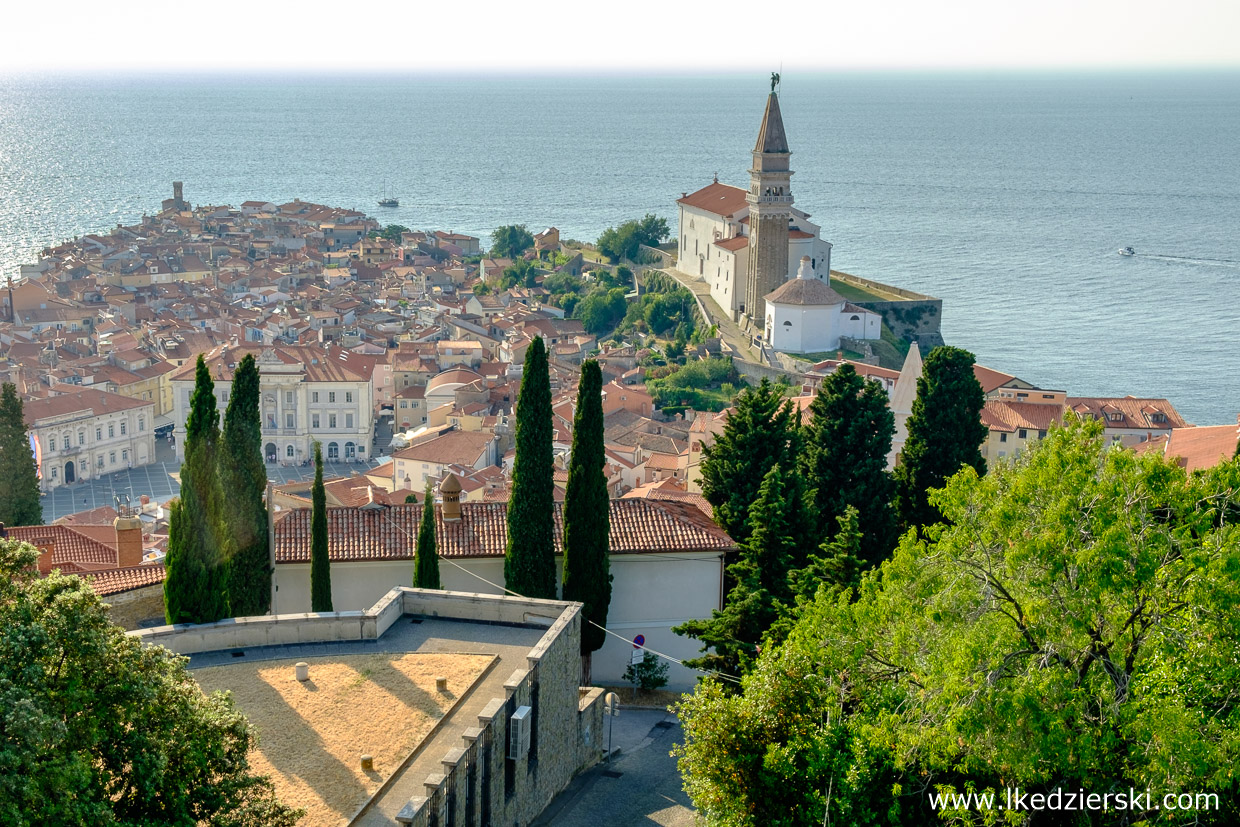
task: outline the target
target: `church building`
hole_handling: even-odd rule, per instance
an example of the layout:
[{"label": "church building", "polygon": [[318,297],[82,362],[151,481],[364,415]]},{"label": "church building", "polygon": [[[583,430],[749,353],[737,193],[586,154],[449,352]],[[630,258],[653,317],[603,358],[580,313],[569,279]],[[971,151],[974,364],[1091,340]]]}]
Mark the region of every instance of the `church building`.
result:
[{"label": "church building", "polygon": [[784,282],[777,288],[763,297],[766,311],[763,339],[775,350],[790,353],[820,353],[840,348],[842,336],[857,339],[880,339],[882,318],[879,314],[848,302],[824,281],[813,274],[810,257],[802,257],[796,278]]},{"label": "church building", "polygon": [[765,296],[795,276],[800,259],[809,258],[811,275],[825,286],[829,283],[831,244],[821,237],[821,227],[809,220],[810,215],[794,207],[790,183],[790,153],[774,78],[754,150],[748,190],[720,183],[717,176],[711,184],[679,199],[678,270],[707,281],[716,304],[757,335],[765,329]]}]

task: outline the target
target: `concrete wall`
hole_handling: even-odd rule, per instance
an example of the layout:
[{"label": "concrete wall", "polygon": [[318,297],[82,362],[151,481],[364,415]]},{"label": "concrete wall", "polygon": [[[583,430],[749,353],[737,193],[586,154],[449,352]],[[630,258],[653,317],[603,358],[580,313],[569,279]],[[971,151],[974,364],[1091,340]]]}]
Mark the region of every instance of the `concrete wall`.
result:
[{"label": "concrete wall", "polygon": [[857,301],[852,303],[880,314],[887,325],[898,338],[917,341],[924,350],[944,344],[941,332],[942,300],[910,290],[833,270],[832,277],[842,282],[868,290],[899,297],[889,301]]},{"label": "concrete wall", "polygon": [[[638,633],[644,636],[648,647],[681,660],[700,655],[700,643],[673,633],[670,629],[686,620],[708,618],[720,606],[723,571],[722,555],[717,552],[688,552],[680,554],[620,554],[609,558],[614,587],[606,626],[625,637],[625,641],[612,636],[593,657],[592,678],[600,683],[621,683],[633,648],[630,642]],[[345,611],[368,607],[394,587],[412,584],[413,561],[404,561],[336,562],[331,565],[333,606]],[[504,584],[503,558],[468,558],[439,564],[444,590],[499,595],[501,590],[488,584]],[[283,563],[276,566],[276,611],[289,613],[310,608],[310,563]],[[689,690],[695,683],[698,674],[676,664],[670,664],[668,689]],[[562,571],[562,558],[557,558],[557,572]]]},{"label": "concrete wall", "polygon": [[[593,765],[601,756],[602,708],[600,691],[584,692],[576,685],[580,670],[580,604],[565,609],[528,656],[526,669],[517,669],[504,684],[504,697],[493,698],[478,715],[477,726],[465,730],[462,746],[446,753],[441,762],[444,771],[432,774],[424,780],[424,796],[414,797],[398,816],[399,823],[423,827],[446,827],[450,825],[527,825],[536,818],[581,768]],[[533,718],[529,753],[514,759],[507,758],[512,715],[522,706],[531,706]],[[554,601],[522,601],[560,606]],[[500,603],[506,599],[478,597]]]}]

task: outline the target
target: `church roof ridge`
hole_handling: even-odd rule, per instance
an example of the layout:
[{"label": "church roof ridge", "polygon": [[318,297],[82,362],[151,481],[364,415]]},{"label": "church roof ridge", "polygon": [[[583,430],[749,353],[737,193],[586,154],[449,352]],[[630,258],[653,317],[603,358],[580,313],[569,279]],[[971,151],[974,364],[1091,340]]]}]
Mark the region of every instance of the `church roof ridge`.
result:
[{"label": "church roof ridge", "polygon": [[777,93],[772,91],[769,95],[758,138],[754,148],[754,152],[767,153],[790,153],[782,119]]}]

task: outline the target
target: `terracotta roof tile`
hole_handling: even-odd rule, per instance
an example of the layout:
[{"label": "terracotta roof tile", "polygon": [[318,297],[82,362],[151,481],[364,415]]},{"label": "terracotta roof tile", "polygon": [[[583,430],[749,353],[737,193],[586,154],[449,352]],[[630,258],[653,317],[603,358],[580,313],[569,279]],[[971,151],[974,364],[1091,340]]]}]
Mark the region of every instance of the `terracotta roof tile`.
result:
[{"label": "terracotta roof tile", "polygon": [[101,597],[161,583],[165,580],[166,570],[162,563],[103,571],[87,575],[88,581],[95,592]]},{"label": "terracotta roof tile", "polygon": [[742,209],[747,209],[746,190],[715,182],[695,192],[689,194],[679,199],[677,203],[723,216],[730,216]]},{"label": "terracotta roof tile", "polygon": [[[612,554],[726,550],[735,549],[735,542],[691,502],[635,500],[611,500],[611,548]],[[412,559],[416,535],[424,506],[405,503],[385,508],[327,508],[330,559],[336,561]],[[507,502],[501,502],[462,503],[462,520],[446,523],[439,508],[436,512],[436,535],[441,557],[503,557],[507,539]],[[310,560],[310,509],[291,510],[275,527],[275,550],[277,563],[306,562]],[[562,529],[562,504],[556,503],[554,512],[556,552],[560,552]]]},{"label": "terracotta roof tile", "polygon": [[117,560],[117,553],[115,549],[64,525],[52,525],[48,526],[29,526],[6,528],[8,538],[26,542],[42,549],[53,548],[52,563],[55,567],[65,563],[75,562],[94,563],[109,563],[115,567]]}]

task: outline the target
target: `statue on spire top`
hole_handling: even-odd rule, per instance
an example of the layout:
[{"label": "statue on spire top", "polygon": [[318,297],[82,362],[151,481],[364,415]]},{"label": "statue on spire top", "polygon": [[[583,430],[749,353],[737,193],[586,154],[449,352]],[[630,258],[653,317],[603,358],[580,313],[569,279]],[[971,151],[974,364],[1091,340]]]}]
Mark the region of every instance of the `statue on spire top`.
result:
[{"label": "statue on spire top", "polygon": [[777,86],[780,82],[780,73],[776,72],[771,72],[771,92],[775,94]]}]

